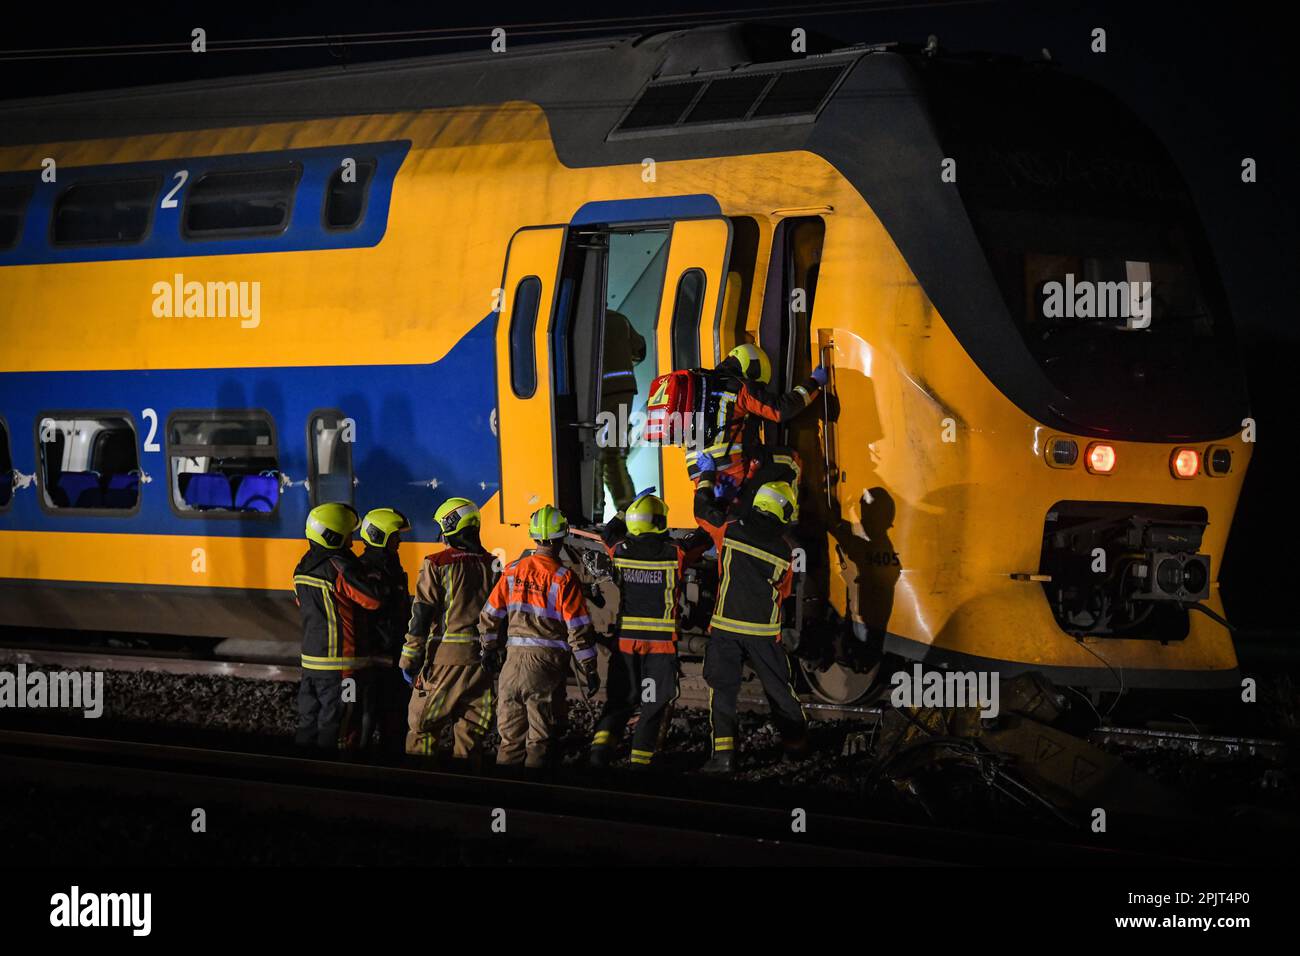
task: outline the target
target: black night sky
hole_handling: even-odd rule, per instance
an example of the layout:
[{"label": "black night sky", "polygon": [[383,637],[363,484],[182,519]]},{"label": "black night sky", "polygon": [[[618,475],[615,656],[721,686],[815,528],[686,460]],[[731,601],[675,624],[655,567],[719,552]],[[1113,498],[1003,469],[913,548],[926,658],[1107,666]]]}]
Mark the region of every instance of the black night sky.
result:
[{"label": "black night sky", "polygon": [[[1246,360],[1259,441],[1222,576],[1229,615],[1250,630],[1295,633],[1280,606],[1290,588],[1291,563],[1282,559],[1296,522],[1295,483],[1287,447],[1295,434],[1293,386],[1298,339],[1293,283],[1298,273],[1294,57],[1278,3],[1024,2],[989,0],[897,0],[791,4],[757,0],[708,0],[704,3],[576,3],[390,4],[352,1],[307,4],[194,4],[169,6],[154,14],[146,4],[105,4],[86,14],[38,4],[21,15],[11,5],[0,33],[0,99],[366,61],[483,48],[492,26],[506,27],[513,44],[592,36],[654,32],[733,19],[755,19],[821,32],[847,42],[923,42],[934,33],[946,49],[990,51],[1037,58],[1045,47],[1065,71],[1085,76],[1115,93],[1157,131],[1183,172],[1204,221],[1225,282]],[[128,55],[53,55],[40,51],[185,43],[196,25],[207,29],[209,53],[138,52]],[[221,42],[318,37],[318,46],[238,52],[219,50]],[[1241,161],[1249,156],[1258,162],[1258,183],[1241,183]],[[1089,48],[1094,27],[1107,30],[1107,53],[1095,55]],[[396,43],[394,32],[445,30]]]}]

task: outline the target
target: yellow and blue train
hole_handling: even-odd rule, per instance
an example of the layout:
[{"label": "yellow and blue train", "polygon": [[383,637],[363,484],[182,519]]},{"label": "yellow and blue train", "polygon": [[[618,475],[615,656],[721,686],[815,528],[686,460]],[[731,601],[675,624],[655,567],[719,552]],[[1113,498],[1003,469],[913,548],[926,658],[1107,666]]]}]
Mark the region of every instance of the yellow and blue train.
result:
[{"label": "yellow and blue train", "polygon": [[[413,519],[405,566],[437,547],[431,513],[450,494],[481,503],[488,546],[518,551],[529,512],[552,500],[580,527],[607,517],[596,438],[604,313],[617,308],[647,339],[639,403],[656,373],[715,362],[738,342],[757,341],[773,356],[776,388],[792,385],[820,360],[834,369],[824,400],[767,437],[798,449],[804,465],[799,539],[808,559],[795,618],[810,677],[826,696],[846,700],[863,684],[873,648],[940,666],[1035,670],[1076,685],[1206,687],[1233,683],[1237,665],[1215,582],[1253,439],[1227,304],[1187,191],[1162,147],[1118,102],[1050,66],[894,46],[851,46],[799,57],[766,32],[735,26],[20,102],[0,108],[0,464],[13,478],[0,493],[0,624],[249,637],[293,636],[294,614],[286,595],[308,508],[325,499],[399,508]],[[636,484],[662,488],[675,526],[691,525],[691,493],[680,448],[637,445],[628,460]],[[1094,287],[1145,316],[1107,314],[1078,290]]]}]

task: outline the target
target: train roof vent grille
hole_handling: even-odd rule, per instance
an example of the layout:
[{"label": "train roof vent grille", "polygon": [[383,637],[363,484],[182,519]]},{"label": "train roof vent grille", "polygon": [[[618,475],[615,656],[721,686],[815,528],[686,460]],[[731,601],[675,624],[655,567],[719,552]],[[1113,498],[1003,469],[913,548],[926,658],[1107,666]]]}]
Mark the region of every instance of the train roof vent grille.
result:
[{"label": "train roof vent grille", "polygon": [[824,65],[779,71],[768,70],[737,71],[710,78],[650,82],[612,131],[609,137],[698,128],[705,125],[732,126],[738,124],[804,121],[815,118],[855,61],[828,66]]}]

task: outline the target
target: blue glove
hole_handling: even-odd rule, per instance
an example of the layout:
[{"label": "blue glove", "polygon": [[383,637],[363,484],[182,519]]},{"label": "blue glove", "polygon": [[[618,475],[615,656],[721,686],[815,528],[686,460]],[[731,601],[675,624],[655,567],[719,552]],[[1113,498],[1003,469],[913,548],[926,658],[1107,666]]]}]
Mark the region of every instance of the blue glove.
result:
[{"label": "blue glove", "polygon": [[730,496],[737,486],[734,480],[730,475],[722,474],[718,479],[714,489],[714,493],[715,499],[721,499]]},{"label": "blue glove", "polygon": [[633,504],[646,496],[653,495],[657,492],[657,486],[651,486],[638,492],[633,500]]},{"label": "blue glove", "polygon": [[812,371],[811,375],[812,379],[816,382],[819,387],[824,387],[828,380],[828,371],[824,366],[820,365]]},{"label": "blue glove", "polygon": [[698,471],[701,475],[706,474],[710,474],[716,471],[716,461],[708,454],[702,451],[697,457],[696,466]]},{"label": "blue glove", "polygon": [[405,682],[409,685],[413,685],[413,676],[411,672],[407,670],[401,669],[400,672]]}]

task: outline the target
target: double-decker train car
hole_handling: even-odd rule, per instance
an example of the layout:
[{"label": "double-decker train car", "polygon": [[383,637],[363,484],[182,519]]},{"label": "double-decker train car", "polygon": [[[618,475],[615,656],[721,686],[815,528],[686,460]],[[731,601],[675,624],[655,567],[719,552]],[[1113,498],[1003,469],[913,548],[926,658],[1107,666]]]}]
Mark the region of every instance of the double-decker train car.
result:
[{"label": "double-decker train car", "polygon": [[[1236,660],[1215,583],[1250,451],[1248,412],[1227,304],[1185,186],[1154,136],[1113,98],[1049,65],[884,44],[791,55],[788,35],[735,26],[18,102],[0,111],[0,473],[0,624],[234,637],[293,637],[296,617],[287,591],[309,507],[330,499],[403,510],[415,525],[401,552],[408,570],[437,545],[431,514],[448,495],[469,496],[483,507],[485,543],[512,555],[525,546],[528,513],[554,501],[577,527],[600,525],[613,511],[598,480],[602,329],[608,310],[622,312],[647,341],[635,413],[657,373],[715,363],[739,342],[756,341],[773,357],[775,388],[790,388],[820,361],[833,368],[825,397],[766,437],[797,448],[804,463],[798,538],[808,557],[790,622],[814,687],[835,700],[855,696],[882,651],[941,667],[1034,671],[1083,687],[1217,687],[1235,680]],[[627,459],[636,485],[661,488],[676,528],[693,524],[682,448],[637,444]]]}]

